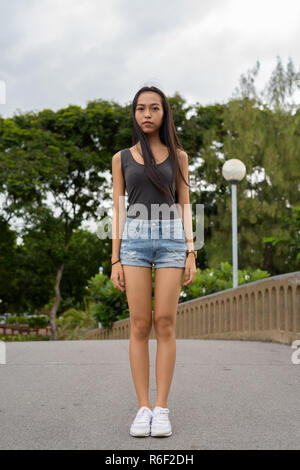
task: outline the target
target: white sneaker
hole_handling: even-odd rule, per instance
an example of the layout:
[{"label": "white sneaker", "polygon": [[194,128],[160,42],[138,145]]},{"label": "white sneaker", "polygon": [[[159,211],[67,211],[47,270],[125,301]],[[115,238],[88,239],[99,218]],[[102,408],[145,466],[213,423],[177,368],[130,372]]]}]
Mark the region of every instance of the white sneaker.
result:
[{"label": "white sneaker", "polygon": [[130,435],[133,436],[140,437],[145,436],[149,436],[150,434],[151,421],[152,419],[153,413],[151,409],[145,406],[142,406],[138,411],[130,429]]},{"label": "white sneaker", "polygon": [[172,432],[171,424],[169,420],[169,409],[160,407],[159,408],[158,406],[154,408],[153,413],[153,417],[151,425],[151,436],[156,437],[171,436]]}]

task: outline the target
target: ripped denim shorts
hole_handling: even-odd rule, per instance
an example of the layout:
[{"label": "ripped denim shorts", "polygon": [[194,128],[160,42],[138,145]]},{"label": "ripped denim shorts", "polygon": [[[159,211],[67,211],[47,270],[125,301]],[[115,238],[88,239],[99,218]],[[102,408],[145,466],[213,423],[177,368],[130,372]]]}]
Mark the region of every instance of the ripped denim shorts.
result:
[{"label": "ripped denim shorts", "polygon": [[187,247],[183,223],[181,218],[167,220],[153,219],[149,220],[141,219],[135,219],[127,217],[123,230],[120,248],[120,264],[127,265],[156,268],[169,267],[185,268],[186,252]]}]

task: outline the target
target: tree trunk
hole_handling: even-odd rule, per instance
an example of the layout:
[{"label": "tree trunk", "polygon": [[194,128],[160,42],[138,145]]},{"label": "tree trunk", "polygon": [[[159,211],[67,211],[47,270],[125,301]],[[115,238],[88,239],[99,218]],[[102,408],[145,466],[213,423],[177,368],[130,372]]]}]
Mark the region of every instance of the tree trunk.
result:
[{"label": "tree trunk", "polygon": [[51,309],[50,313],[51,335],[51,340],[55,340],[56,338],[56,314],[59,307],[61,298],[60,291],[60,284],[63,272],[64,267],[63,263],[58,270],[56,277],[56,280],[54,288],[55,296],[55,300],[54,304]]},{"label": "tree trunk", "polygon": [[271,273],[272,276],[273,270],[273,247],[271,242],[267,242],[266,244],[265,242],[264,258],[263,267],[262,265],[262,270],[265,270]]}]

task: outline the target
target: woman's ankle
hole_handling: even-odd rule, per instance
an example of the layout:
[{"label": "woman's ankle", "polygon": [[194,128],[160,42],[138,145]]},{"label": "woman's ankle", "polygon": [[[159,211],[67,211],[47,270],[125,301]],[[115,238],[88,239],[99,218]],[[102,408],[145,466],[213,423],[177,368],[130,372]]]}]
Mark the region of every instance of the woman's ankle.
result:
[{"label": "woman's ankle", "polygon": [[158,402],[154,405],[153,409],[156,407],[167,408],[167,404],[160,402],[162,403]]},{"label": "woman's ankle", "polygon": [[139,409],[144,406],[145,406],[151,409],[151,404],[148,402],[142,402],[138,404],[138,409]]}]

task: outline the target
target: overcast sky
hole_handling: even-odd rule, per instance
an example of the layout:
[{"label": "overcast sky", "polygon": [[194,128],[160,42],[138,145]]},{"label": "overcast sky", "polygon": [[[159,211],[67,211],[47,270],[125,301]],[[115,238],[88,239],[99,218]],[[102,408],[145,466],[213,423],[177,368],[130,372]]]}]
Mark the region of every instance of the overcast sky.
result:
[{"label": "overcast sky", "polygon": [[290,56],[298,71],[300,63],[300,0],[152,0],[148,2],[137,0],[0,0],[0,82],[2,79],[2,99],[5,103],[0,104],[0,114],[5,117],[11,116],[16,112],[37,111],[46,108],[54,110],[73,104],[85,107],[88,101],[100,98],[117,101],[122,105],[130,103],[138,89],[145,85],[157,85],[170,97],[177,91],[190,103],[206,104],[227,101],[238,84],[240,75],[247,72],[259,59],[261,66],[257,81],[258,90],[266,83],[277,62],[276,55],[280,56],[285,68]]}]

